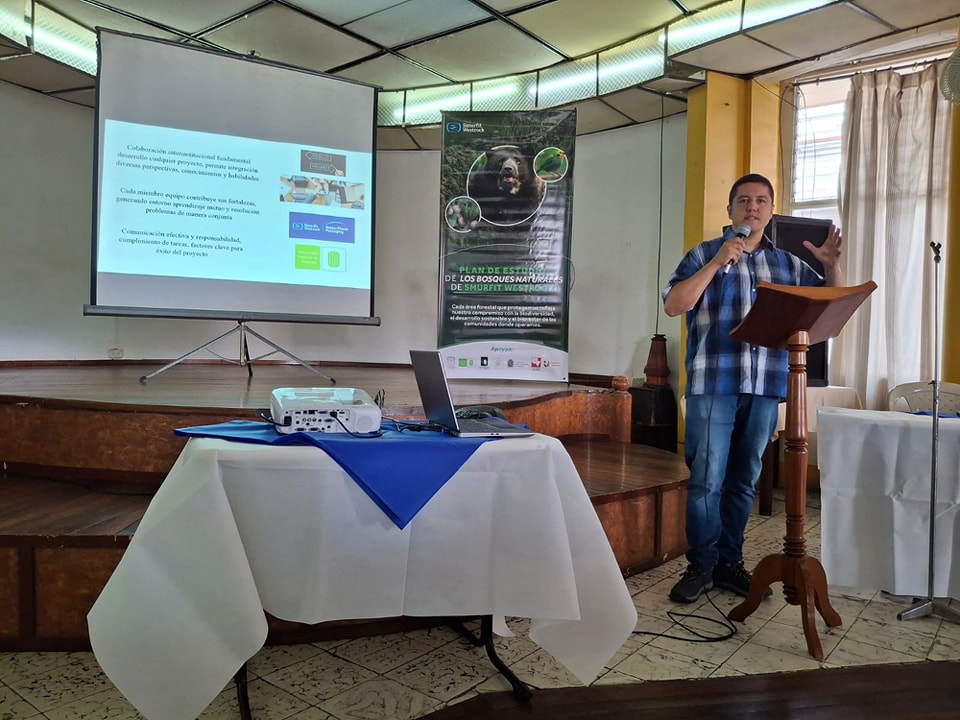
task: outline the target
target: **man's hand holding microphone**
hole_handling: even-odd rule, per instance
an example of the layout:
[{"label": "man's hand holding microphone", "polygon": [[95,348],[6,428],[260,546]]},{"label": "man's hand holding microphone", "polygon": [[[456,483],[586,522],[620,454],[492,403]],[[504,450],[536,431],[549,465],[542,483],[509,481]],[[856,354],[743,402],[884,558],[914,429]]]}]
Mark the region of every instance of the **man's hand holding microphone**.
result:
[{"label": "man's hand holding microphone", "polygon": [[731,249],[734,254],[728,260],[724,266],[723,271],[726,275],[732,266],[738,261],[745,247],[744,240],[753,232],[748,224],[741,224],[733,229],[734,237],[728,240],[723,247]]}]

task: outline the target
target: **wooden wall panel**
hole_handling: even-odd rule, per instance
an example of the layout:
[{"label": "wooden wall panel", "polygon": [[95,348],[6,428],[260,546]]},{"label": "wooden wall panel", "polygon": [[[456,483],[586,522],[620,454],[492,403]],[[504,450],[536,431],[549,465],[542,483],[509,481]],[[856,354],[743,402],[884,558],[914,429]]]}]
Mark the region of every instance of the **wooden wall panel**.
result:
[{"label": "wooden wall panel", "polygon": [[687,548],[685,529],[687,486],[686,483],[670,488],[664,488],[661,492],[661,514],[659,526],[660,530],[661,562],[684,553]]},{"label": "wooden wall panel", "polygon": [[35,552],[35,577],[37,602],[36,617],[36,634],[38,638],[87,638],[86,616],[124,553],[122,547],[112,548],[38,548]]},{"label": "wooden wall panel", "polygon": [[657,517],[656,494],[650,494],[595,506],[599,518],[621,570],[626,574],[632,574],[637,568],[647,565],[656,558]]},{"label": "wooden wall panel", "polygon": [[105,411],[87,408],[53,408],[31,403],[13,404],[0,404],[0,459],[16,470],[27,472],[37,468],[46,469],[48,476],[82,479],[106,477],[128,473],[133,478],[146,479],[150,491],[155,491],[186,443],[186,439],[173,435],[174,428],[215,423],[239,417],[239,411],[226,411],[222,414]]},{"label": "wooden wall panel", "polygon": [[7,638],[19,637],[20,623],[19,593],[20,589],[18,566],[18,552],[16,548],[0,547],[0,637]]}]

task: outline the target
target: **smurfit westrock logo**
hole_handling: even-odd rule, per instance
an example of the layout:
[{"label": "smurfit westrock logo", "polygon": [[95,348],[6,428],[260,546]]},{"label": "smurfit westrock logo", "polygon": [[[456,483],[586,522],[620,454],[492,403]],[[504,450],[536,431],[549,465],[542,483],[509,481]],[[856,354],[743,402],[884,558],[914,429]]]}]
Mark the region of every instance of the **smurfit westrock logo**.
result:
[{"label": "smurfit westrock logo", "polygon": [[289,216],[289,236],[292,238],[330,241],[351,244],[355,242],[355,220],[351,218],[291,212]]},{"label": "smurfit westrock logo", "polygon": [[484,131],[483,124],[478,122],[447,121],[444,125],[445,132],[452,133],[483,133]]}]

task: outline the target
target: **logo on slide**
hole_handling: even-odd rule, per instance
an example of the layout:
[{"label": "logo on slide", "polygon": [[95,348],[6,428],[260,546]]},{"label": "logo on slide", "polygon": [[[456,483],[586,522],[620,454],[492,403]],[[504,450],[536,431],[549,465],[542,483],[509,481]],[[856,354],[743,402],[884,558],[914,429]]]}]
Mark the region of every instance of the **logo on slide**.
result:
[{"label": "logo on slide", "polygon": [[346,218],[291,212],[289,216],[289,237],[294,238],[318,241],[330,241],[353,244],[355,240],[355,220],[351,218]]},{"label": "logo on slide", "polygon": [[312,150],[301,150],[300,157],[300,169],[304,172],[309,172],[341,177],[345,176],[346,172],[346,156],[344,155]]},{"label": "logo on slide", "polygon": [[335,235],[344,236],[348,234],[352,231],[352,226],[338,220],[337,220],[324,224],[323,231],[329,235]]},{"label": "logo on slide", "polygon": [[346,272],[345,259],[345,252],[339,248],[323,248],[321,258],[321,269],[326,271],[339,272]]},{"label": "logo on slide", "polygon": [[346,272],[346,254],[344,249],[338,247],[332,248],[298,243],[295,247],[294,256],[294,267],[299,270],[306,270],[334,272]]},{"label": "logo on slide", "polygon": [[319,270],[321,266],[320,256],[320,247],[311,245],[297,244],[295,247],[295,257],[294,255],[295,268],[301,270]]}]

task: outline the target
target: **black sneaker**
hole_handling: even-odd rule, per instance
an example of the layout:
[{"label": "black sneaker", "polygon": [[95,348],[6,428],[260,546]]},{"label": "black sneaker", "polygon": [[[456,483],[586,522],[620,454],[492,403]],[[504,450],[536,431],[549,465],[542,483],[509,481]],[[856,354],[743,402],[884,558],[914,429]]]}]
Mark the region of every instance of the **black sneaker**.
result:
[{"label": "black sneaker", "polygon": [[681,578],[670,591],[669,597],[673,602],[690,603],[695,601],[705,592],[713,588],[714,583],[709,574],[694,565],[689,565]]},{"label": "black sneaker", "polygon": [[[741,562],[736,564],[719,564],[714,567],[712,575],[712,584],[719,588],[729,590],[743,597],[748,595],[752,579],[752,575]],[[767,587],[763,597],[770,597],[772,593],[771,587]]]}]

